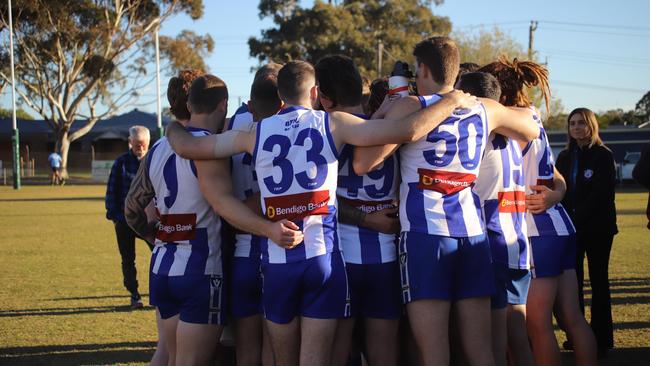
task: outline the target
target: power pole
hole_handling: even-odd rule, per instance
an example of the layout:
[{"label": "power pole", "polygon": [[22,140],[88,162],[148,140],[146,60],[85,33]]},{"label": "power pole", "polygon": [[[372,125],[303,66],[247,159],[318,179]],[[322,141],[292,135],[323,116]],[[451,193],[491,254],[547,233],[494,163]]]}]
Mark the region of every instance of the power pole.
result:
[{"label": "power pole", "polygon": [[531,20],[529,28],[529,33],[528,54],[528,60],[532,61],[533,59],[534,51],[533,49],[534,33],[538,26],[538,21]]},{"label": "power pole", "polygon": [[378,40],[377,53],[377,77],[381,77],[382,64],[383,50],[384,46],[382,40]]}]

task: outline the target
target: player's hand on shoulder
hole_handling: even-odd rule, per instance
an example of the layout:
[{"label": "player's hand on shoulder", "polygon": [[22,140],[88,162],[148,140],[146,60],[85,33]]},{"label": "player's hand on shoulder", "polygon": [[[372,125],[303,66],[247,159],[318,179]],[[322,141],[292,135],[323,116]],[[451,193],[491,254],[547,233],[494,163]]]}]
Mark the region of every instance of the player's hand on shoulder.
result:
[{"label": "player's hand on shoulder", "polygon": [[464,109],[470,109],[476,106],[480,103],[477,97],[459,90],[454,90],[450,92],[443,95],[443,98],[447,98],[454,102],[457,108]]},{"label": "player's hand on shoulder", "polygon": [[270,239],[277,244],[286,249],[291,249],[303,242],[304,236],[299,227],[294,223],[285,219],[284,220],[278,221],[271,224],[271,228],[268,237]]}]

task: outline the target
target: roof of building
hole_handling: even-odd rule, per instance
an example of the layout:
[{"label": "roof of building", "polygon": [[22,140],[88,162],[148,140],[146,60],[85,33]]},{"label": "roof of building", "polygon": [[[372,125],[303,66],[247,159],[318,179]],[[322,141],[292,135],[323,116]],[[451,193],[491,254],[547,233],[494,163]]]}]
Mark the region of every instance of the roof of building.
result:
[{"label": "roof of building", "polygon": [[[153,134],[157,129],[157,119],[156,114],[133,109],[132,111],[103,120],[97,122],[86,136],[94,140],[101,138],[128,138],[128,128],[134,125],[142,125],[150,129]],[[21,135],[42,134],[49,135],[53,133],[46,120],[17,120],[17,127]],[[0,135],[12,135],[12,123],[10,118],[0,118]],[[71,127],[71,133],[84,126],[85,120],[75,120]],[[162,122],[165,126],[171,119],[163,115]]]}]

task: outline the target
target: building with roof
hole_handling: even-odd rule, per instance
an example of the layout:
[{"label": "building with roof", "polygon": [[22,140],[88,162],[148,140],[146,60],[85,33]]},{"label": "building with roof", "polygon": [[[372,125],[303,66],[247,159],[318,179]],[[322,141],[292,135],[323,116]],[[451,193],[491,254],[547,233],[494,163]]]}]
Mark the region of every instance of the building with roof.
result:
[{"label": "building with roof", "polygon": [[[68,169],[75,171],[86,171],[90,170],[92,160],[113,160],[128,149],[128,142],[129,128],[134,125],[143,125],[151,131],[152,143],[158,138],[157,119],[155,114],[135,109],[131,111],[111,118],[98,121],[88,133],[77,140],[71,143],[68,158]],[[20,146],[21,156],[25,161],[34,159],[36,171],[49,171],[47,157],[54,149],[56,136],[46,120],[16,120],[20,135]],[[12,146],[11,142],[12,130],[11,118],[0,118],[0,159],[4,168],[10,168],[12,164]],[[71,133],[83,126],[84,121],[76,121],[72,124]],[[163,126],[171,119],[163,116]]]}]

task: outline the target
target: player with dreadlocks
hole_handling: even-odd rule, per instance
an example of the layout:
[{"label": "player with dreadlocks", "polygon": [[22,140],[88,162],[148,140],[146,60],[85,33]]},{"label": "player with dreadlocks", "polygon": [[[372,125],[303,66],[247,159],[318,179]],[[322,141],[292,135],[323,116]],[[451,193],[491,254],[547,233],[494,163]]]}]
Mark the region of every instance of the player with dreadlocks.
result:
[{"label": "player with dreadlocks", "polygon": [[[522,146],[524,182],[526,186],[527,227],[531,248],[532,279],[526,306],[515,305],[508,317],[509,347],[514,357],[527,348],[526,339],[521,333],[525,319],[536,365],[556,365],[560,363],[559,348],[553,332],[552,315],[554,304],[557,304],[559,320],[565,327],[574,345],[578,365],[596,365],[595,339],[578,306],[575,266],[576,245],[575,240],[575,229],[567,213],[560,203],[566,189],[566,184],[555,168],[547,136],[537,110],[534,117],[539,127],[539,137],[531,142]],[[502,91],[500,102],[506,106],[533,107],[528,92],[530,88],[539,87],[548,110],[550,95],[547,69],[532,61],[519,61],[515,58],[512,62],[502,57],[497,61],[482,67],[479,71],[490,73],[498,79]]]}]

